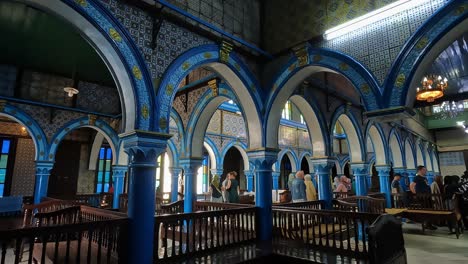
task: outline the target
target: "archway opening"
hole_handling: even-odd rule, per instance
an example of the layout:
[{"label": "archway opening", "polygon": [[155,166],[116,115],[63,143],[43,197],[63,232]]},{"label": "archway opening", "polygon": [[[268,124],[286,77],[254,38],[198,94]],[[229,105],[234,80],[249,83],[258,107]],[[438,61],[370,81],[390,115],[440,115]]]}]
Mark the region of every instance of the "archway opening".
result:
[{"label": "archway opening", "polygon": [[244,163],[243,158],[239,150],[235,147],[231,147],[226,153],[225,157],[224,155],[223,168],[224,174],[226,174],[232,171],[238,172],[237,173],[237,175],[236,179],[239,183],[241,191],[246,189],[246,180],[244,172]]},{"label": "archway opening", "polygon": [[171,191],[172,177],[171,173],[169,169],[170,165],[170,158],[168,152],[165,152],[158,157],[157,162],[158,166],[156,170],[155,187],[156,199],[161,199],[161,203],[168,203],[170,200]]},{"label": "archway opening", "polygon": [[31,196],[34,194],[35,172],[35,158],[36,148],[35,143],[31,137],[27,127],[10,118],[7,116],[0,114],[0,197],[14,195]]},{"label": "archway opening", "polygon": [[301,165],[300,168],[303,172],[304,170],[304,174],[310,174],[311,172],[311,168],[309,167],[309,163],[306,156],[304,156],[301,161]]},{"label": "archway opening", "polygon": [[[99,136],[100,132],[89,127],[81,127],[68,132],[63,139],[59,142],[55,152],[55,162],[49,178],[48,191],[48,196],[61,199],[71,199],[78,194],[106,193],[110,191],[113,184],[112,173],[112,166],[115,159],[115,147],[112,142],[108,141],[106,136],[99,140]],[[92,154],[97,152],[97,156]]]},{"label": "archway opening", "polygon": [[292,166],[290,159],[288,156],[289,155],[284,155],[281,160],[280,165],[280,179],[279,188],[282,189],[291,188],[288,185],[289,176],[293,169]]},{"label": "archway opening", "polygon": [[211,162],[211,160],[208,152],[206,148],[204,147],[203,146],[202,164],[198,169],[197,174],[196,189],[196,193],[199,198],[199,199],[208,200],[210,199],[204,194],[207,194],[209,190],[209,187],[212,176],[210,172]]}]

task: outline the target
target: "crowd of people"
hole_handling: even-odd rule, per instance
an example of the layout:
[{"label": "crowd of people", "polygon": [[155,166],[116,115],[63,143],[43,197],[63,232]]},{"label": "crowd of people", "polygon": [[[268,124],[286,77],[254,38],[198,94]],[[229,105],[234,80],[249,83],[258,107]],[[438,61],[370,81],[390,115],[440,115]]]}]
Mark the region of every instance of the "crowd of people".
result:
[{"label": "crowd of people", "polygon": [[[447,176],[443,177],[439,175],[435,176],[434,180],[430,185],[428,182],[426,177],[427,169],[423,166],[418,166],[416,174],[413,180],[409,185],[409,194],[402,188],[400,180],[402,175],[398,174],[395,174],[391,185],[392,193],[399,193],[402,198],[402,202],[406,205],[411,202],[409,195],[414,194],[435,194],[432,200],[434,209],[448,208],[452,208],[455,206],[452,202],[453,196],[458,193],[461,194],[462,199],[460,200],[458,205],[460,209],[465,228],[468,228],[468,171],[466,171],[462,177],[456,176]],[[424,223],[427,229],[438,229],[430,223]],[[394,200],[395,204],[396,203],[401,201]]]},{"label": "crowd of people", "polygon": [[[391,192],[400,194],[401,201],[394,200],[394,202],[403,202],[406,206],[410,201],[411,194],[437,194],[441,197],[434,200],[434,209],[443,208],[453,208],[454,204],[450,204],[454,195],[458,193],[462,198],[459,202],[459,207],[462,215],[465,228],[468,228],[468,171],[465,171],[464,176],[447,176],[443,177],[439,175],[435,176],[434,180],[430,185],[426,177],[427,169],[423,166],[418,166],[416,174],[411,183],[407,185],[402,183],[400,174],[395,174],[391,183]],[[225,179],[221,182],[219,176],[214,175],[210,185],[211,201],[216,202],[235,203],[239,203],[240,186],[237,177],[237,172],[231,171],[226,175]],[[300,170],[295,173],[290,173],[287,187],[291,193],[293,203],[294,202],[314,201],[318,200],[317,190],[310,174],[304,175],[304,171]],[[334,177],[333,187],[335,192],[348,192],[352,191],[351,179],[343,175]],[[437,229],[430,223],[425,223],[427,229]]]}]

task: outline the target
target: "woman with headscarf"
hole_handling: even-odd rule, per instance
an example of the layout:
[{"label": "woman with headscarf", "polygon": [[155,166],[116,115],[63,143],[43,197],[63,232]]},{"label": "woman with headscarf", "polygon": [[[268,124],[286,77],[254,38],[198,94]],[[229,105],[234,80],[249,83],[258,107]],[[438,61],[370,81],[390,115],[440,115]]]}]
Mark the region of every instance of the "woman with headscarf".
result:
[{"label": "woman with headscarf", "polygon": [[211,202],[223,202],[222,195],[220,188],[220,184],[219,177],[218,175],[214,175],[210,184],[211,200]]},{"label": "woman with headscarf", "polygon": [[306,191],[306,195],[307,201],[316,201],[317,199],[317,193],[310,174],[306,174],[304,178],[305,179]]}]

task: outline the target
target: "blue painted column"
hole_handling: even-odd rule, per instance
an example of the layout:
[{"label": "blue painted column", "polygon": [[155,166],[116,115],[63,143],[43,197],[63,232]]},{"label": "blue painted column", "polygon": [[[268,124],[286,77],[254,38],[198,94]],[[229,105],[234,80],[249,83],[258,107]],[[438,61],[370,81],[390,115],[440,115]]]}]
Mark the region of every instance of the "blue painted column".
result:
[{"label": "blue painted column", "polygon": [[178,189],[179,177],[183,169],[175,167],[170,167],[169,170],[170,171],[172,180],[171,181],[171,202],[174,202],[178,200]]},{"label": "blue painted column", "polygon": [[34,199],[34,203],[37,204],[41,202],[41,199],[47,196],[48,183],[49,175],[50,177],[50,172],[54,166],[54,162],[46,161],[36,161],[36,173],[35,184]]},{"label": "blue painted column", "polygon": [[319,200],[324,200],[325,202],[326,208],[331,208],[331,203],[333,198],[332,191],[331,181],[330,176],[331,170],[334,164],[335,164],[335,160],[331,158],[322,158],[318,159],[311,159],[315,173],[317,176],[318,194]]},{"label": "blue painted column", "polygon": [[128,174],[129,178],[128,206],[129,226],[129,239],[128,243],[129,247],[128,256],[131,263],[153,263],[153,257],[154,220],[155,214],[155,179],[157,164],[157,157],[166,151],[166,142],[173,135],[159,134],[143,131],[132,131],[132,132],[120,135],[124,145],[124,149],[129,158]]},{"label": "blue painted column", "polygon": [[402,186],[403,191],[407,191],[408,189],[407,185],[406,184],[406,180],[407,176],[408,176],[406,171],[406,167],[401,167],[397,168],[393,168],[394,174],[399,174],[401,175],[400,184],[401,188]]},{"label": "blue painted column", "polygon": [[379,165],[375,166],[378,173],[380,185],[380,191],[385,194],[387,207],[389,208],[393,207],[391,205],[391,200],[390,179],[390,166],[388,165]]},{"label": "blue painted column", "polygon": [[256,175],[255,184],[255,191],[256,189],[255,199],[256,206],[259,207],[259,211],[257,215],[256,223],[257,229],[257,238],[263,241],[271,241],[272,237],[273,220],[272,209],[272,166],[277,159],[278,149],[263,148],[253,151],[249,151],[248,154],[249,160],[254,166]]},{"label": "blue painted column", "polygon": [[279,182],[280,172],[273,171],[272,174],[272,178],[273,190],[279,190]]},{"label": "blue painted column", "polygon": [[357,196],[365,196],[368,194],[368,190],[369,186],[367,181],[369,177],[369,164],[367,163],[351,163],[351,168],[353,172],[353,174],[355,178],[355,184],[356,188],[355,192]]},{"label": "blue painted column", "polygon": [[183,168],[184,172],[184,178],[185,182],[184,187],[184,212],[189,213],[193,212],[193,206],[196,199],[197,179],[198,170],[202,165],[203,158],[198,158],[193,157],[185,159],[179,161],[179,165]]},{"label": "blue painted column", "polygon": [[252,192],[254,189],[254,172],[250,170],[244,170],[244,173],[246,177],[247,183],[247,190],[248,192]]},{"label": "blue painted column", "polygon": [[427,171],[426,176],[429,186],[430,185],[434,182],[434,172],[431,171]]},{"label": "blue painted column", "polygon": [[122,194],[124,190],[124,184],[125,174],[128,170],[128,166],[124,165],[113,165],[112,168],[112,173],[114,190],[113,197],[113,208],[118,210],[119,206],[119,198],[120,194]]},{"label": "blue painted column", "polygon": [[[408,176],[408,181],[410,185],[413,182],[416,175],[417,171],[416,169],[406,169],[406,172]],[[408,184],[408,188],[409,190],[409,186]]]}]

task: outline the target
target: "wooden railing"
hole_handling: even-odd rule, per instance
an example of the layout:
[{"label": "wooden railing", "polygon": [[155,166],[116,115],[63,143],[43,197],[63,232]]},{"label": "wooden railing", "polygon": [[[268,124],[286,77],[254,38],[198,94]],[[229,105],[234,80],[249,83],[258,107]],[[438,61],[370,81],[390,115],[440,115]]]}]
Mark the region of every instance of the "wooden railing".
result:
[{"label": "wooden railing", "polygon": [[182,257],[198,252],[227,246],[246,241],[254,240],[256,237],[256,214],[257,210],[254,206],[234,209],[226,209],[218,211],[213,211],[166,215],[159,216],[155,217],[155,231],[154,256],[155,260]]},{"label": "wooden railing", "polygon": [[321,200],[319,200],[317,201],[300,202],[296,203],[284,203],[277,205],[273,205],[273,208],[276,207],[298,208],[303,209],[311,209],[320,210],[325,208],[325,201]]},{"label": "wooden railing", "polygon": [[369,250],[367,240],[366,227],[376,220],[379,214],[347,212],[328,210],[319,210],[295,209],[284,207],[273,207],[273,234],[275,239],[282,239],[295,240],[319,249],[330,250],[337,252],[337,253],[350,254],[364,258]]},{"label": "wooden railing", "polygon": [[0,263],[19,263],[20,261],[28,263],[117,263],[127,263],[125,243],[126,239],[126,229],[128,224],[127,219],[116,219],[112,220],[48,226],[26,228],[15,230],[0,231],[1,256]]},{"label": "wooden railing", "polygon": [[364,196],[349,196],[351,197],[333,200],[333,208],[336,210],[345,211],[358,212],[362,212],[382,214],[385,213],[386,203],[385,199],[381,199]]},{"label": "wooden railing", "polygon": [[161,204],[159,210],[157,208],[156,213],[157,215],[172,214],[184,213],[184,202],[185,201],[181,200],[175,202],[167,204]]},{"label": "wooden railing", "polygon": [[351,193],[345,192],[333,192],[333,199],[337,199],[346,198],[353,195],[349,194]]},{"label": "wooden railing", "polygon": [[206,202],[202,201],[196,201],[195,204],[195,210],[198,211],[213,211],[229,209],[248,208],[255,207],[254,205],[248,204],[227,203]]},{"label": "wooden railing", "polygon": [[394,201],[393,205],[397,208],[406,208],[414,210],[429,210],[450,211],[457,207],[458,203],[459,195],[455,195],[450,199],[446,199],[440,194],[421,193],[417,194],[413,194],[409,192],[404,194],[396,193],[392,194],[393,201]]}]

